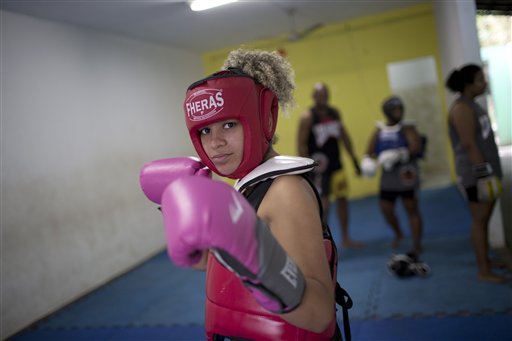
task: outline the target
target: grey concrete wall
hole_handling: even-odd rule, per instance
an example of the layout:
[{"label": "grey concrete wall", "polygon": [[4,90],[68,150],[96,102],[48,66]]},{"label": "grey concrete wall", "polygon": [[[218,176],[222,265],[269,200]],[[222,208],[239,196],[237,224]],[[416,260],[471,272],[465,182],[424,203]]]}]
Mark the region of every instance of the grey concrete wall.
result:
[{"label": "grey concrete wall", "polygon": [[164,248],[165,243],[160,215],[141,193],[138,183],[139,170],[145,162],[164,157],[193,154],[193,149],[186,132],[181,105],[186,87],[202,75],[200,56],[189,52],[34,19],[2,11],[1,87],[2,141],[1,148],[1,225],[2,339],[50,313],[127,270]]}]

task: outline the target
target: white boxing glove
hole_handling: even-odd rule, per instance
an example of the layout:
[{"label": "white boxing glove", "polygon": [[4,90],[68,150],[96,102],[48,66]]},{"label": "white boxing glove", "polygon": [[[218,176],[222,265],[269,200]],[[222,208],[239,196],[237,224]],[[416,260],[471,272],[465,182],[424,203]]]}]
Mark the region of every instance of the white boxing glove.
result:
[{"label": "white boxing glove", "polygon": [[409,159],[409,150],[405,147],[400,148],[392,149],[385,150],[380,153],[378,157],[378,161],[386,171],[391,170],[396,164],[401,163],[406,163]]},{"label": "white boxing glove", "polygon": [[377,162],[372,158],[367,155],[364,155],[361,161],[360,167],[361,169],[361,174],[366,177],[371,177],[375,176],[377,169]]}]

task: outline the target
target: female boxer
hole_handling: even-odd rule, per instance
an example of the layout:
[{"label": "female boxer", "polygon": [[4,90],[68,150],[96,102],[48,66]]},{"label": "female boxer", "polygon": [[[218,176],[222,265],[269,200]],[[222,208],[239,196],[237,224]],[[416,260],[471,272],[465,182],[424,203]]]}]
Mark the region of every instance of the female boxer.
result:
[{"label": "female boxer", "polygon": [[363,176],[367,170],[366,164],[371,164],[370,158],[376,158],[382,169],[380,181],[379,202],[381,211],[386,221],[392,229],[395,235],[393,243],[394,248],[398,247],[403,235],[395,210],[395,205],[397,198],[401,198],[408,216],[412,238],[412,247],[407,254],[412,257],[417,257],[421,253],[422,247],[421,243],[422,235],[422,220],[418,205],[417,192],[419,188],[419,168],[417,162],[418,157],[422,155],[422,146],[421,139],[414,125],[403,121],[404,107],[402,100],[395,96],[391,96],[383,102],[382,111],[387,120],[385,124],[379,122],[370,139],[365,156],[362,161]]},{"label": "female boxer", "polygon": [[[226,337],[235,340],[339,340],[341,336],[337,327],[335,311],[336,251],[327,227],[322,224],[319,197],[307,176],[314,166],[313,159],[281,156],[272,147],[278,116],[278,108],[287,109],[293,102],[293,72],[289,63],[277,53],[258,51],[235,50],[230,53],[222,70],[192,84],[186,92],[184,107],[187,128],[199,158],[176,158],[160,160],[147,164],[141,172],[141,185],[147,197],[161,205],[167,237],[168,253],[175,264],[207,270],[207,294],[205,328],[209,340],[222,340]],[[221,176],[237,180],[234,188],[223,182],[210,179],[210,170]]]}]

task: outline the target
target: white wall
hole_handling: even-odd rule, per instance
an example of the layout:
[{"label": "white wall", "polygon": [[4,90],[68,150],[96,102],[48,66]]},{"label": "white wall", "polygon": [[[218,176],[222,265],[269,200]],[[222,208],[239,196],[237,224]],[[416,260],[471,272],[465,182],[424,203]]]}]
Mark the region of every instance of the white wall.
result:
[{"label": "white wall", "polygon": [[35,19],[2,11],[1,88],[1,153],[1,210],[1,229],[2,339],[50,313],[118,275],[163,249],[164,241],[160,214],[139,190],[138,173],[144,162],[164,157],[193,154],[193,149],[186,132],[181,106],[186,86],[203,75],[200,56],[184,51]]},{"label": "white wall", "polygon": [[[435,1],[433,4],[436,15],[436,21],[437,33],[441,55],[443,78],[443,82],[454,69],[468,63],[482,64],[480,53],[480,46],[478,38],[476,23],[476,4],[472,1]],[[456,97],[447,90],[446,93],[449,104]]]}]

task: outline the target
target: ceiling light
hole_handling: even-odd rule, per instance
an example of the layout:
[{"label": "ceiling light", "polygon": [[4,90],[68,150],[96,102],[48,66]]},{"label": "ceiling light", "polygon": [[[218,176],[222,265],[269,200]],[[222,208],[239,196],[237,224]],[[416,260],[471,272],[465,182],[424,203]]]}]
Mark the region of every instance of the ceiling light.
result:
[{"label": "ceiling light", "polygon": [[239,0],[192,0],[188,3],[192,11],[200,11],[205,10],[223,5],[230,3],[236,2]]}]

